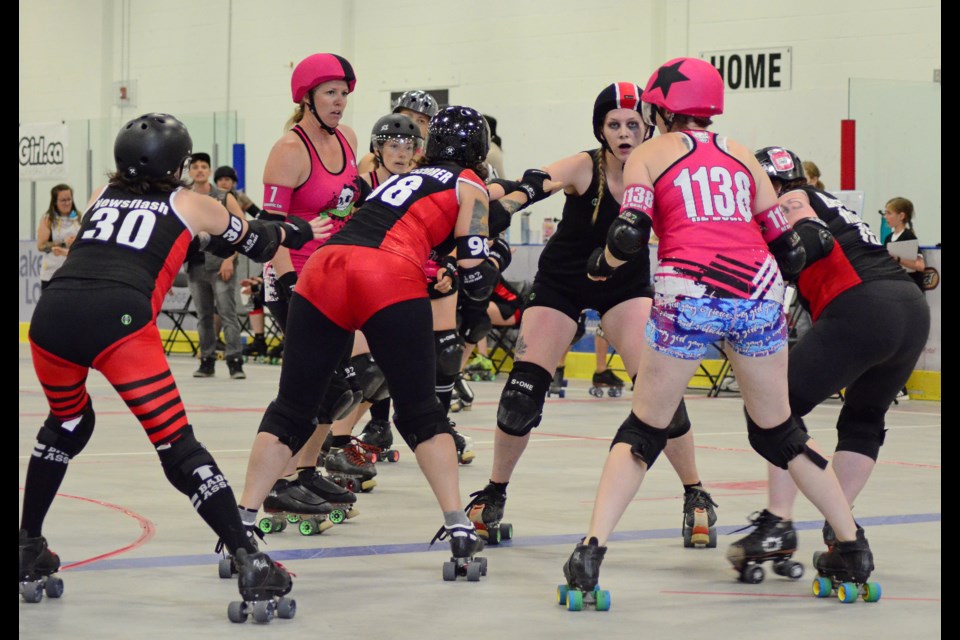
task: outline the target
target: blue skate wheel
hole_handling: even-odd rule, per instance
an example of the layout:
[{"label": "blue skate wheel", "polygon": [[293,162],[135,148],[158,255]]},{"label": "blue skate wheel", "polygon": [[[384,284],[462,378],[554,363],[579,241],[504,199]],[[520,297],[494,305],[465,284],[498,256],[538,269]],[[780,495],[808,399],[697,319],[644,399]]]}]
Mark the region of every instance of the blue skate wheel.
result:
[{"label": "blue skate wheel", "polygon": [[812,585],[813,594],[819,598],[825,598],[830,596],[832,591],[832,583],[830,579],[824,576],[820,576],[815,578]]},{"label": "blue skate wheel", "polygon": [[597,611],[609,611],[611,604],[611,597],[609,591],[597,589],[594,593],[595,601],[595,606]]},{"label": "blue skate wheel", "polygon": [[882,594],[881,584],[874,582],[867,582],[863,588],[863,600],[870,603],[880,601]]},{"label": "blue skate wheel", "polygon": [[839,600],[844,603],[852,603],[856,601],[859,595],[859,589],[856,584],[849,582],[845,582],[840,584],[837,590],[837,595]]},{"label": "blue skate wheel", "polygon": [[583,591],[572,589],[567,592],[567,607],[568,611],[581,611],[583,607]]},{"label": "blue skate wheel", "polygon": [[569,590],[569,586],[565,584],[562,584],[557,586],[557,598],[558,604],[562,606],[566,606],[567,602],[567,598]]}]

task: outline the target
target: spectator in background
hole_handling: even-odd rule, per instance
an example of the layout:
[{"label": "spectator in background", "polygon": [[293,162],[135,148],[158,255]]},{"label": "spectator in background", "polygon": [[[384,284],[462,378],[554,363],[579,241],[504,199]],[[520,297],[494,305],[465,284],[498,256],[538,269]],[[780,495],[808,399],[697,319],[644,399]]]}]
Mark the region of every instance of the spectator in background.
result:
[{"label": "spectator in background", "polygon": [[[910,200],[900,197],[891,198],[886,204],[883,213],[884,219],[891,230],[891,234],[886,237],[883,243],[885,247],[891,243],[910,240],[917,240],[913,225],[914,206]],[[926,267],[923,255],[918,251],[916,258],[912,259],[893,256],[900,266],[907,270],[910,276],[923,291],[923,273]]]},{"label": "spectator in background", "polygon": [[[190,290],[197,313],[200,350],[200,364],[193,377],[211,377],[215,375],[217,335],[213,316],[219,312],[224,333],[225,357],[231,379],[244,379],[240,325],[237,309],[239,293],[239,281],[236,268],[237,253],[226,259],[204,252],[197,252],[187,260],[187,270]],[[210,196],[219,202],[234,216],[243,218],[243,212],[237,200],[230,192],[222,191],[210,182],[210,155],[201,152],[192,154],[189,166],[189,175],[192,182],[192,191]]]},{"label": "spectator in background", "polygon": [[65,184],[58,184],[51,189],[50,205],[42,215],[37,232],[37,249],[45,254],[41,263],[41,291],[47,287],[53,275],[65,261],[71,246],[80,228],[80,215],[74,202],[72,187]]},{"label": "spectator in background", "polygon": [[825,190],[825,186],[821,180],[821,173],[817,165],[811,161],[804,161],[802,164],[805,175],[807,180],[807,184],[821,191]]},{"label": "spectator in background", "polygon": [[502,178],[506,176],[503,164],[502,148],[501,144],[502,140],[496,133],[497,121],[492,115],[483,114],[488,124],[490,132],[490,148],[486,160],[487,164],[491,166],[494,174],[489,178]]}]

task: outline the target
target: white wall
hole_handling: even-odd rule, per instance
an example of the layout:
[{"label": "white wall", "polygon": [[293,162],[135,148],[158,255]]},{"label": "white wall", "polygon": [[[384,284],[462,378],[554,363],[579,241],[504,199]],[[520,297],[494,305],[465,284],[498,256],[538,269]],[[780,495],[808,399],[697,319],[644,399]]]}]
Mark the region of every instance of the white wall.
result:
[{"label": "white wall", "polygon": [[[785,145],[819,164],[828,188],[839,187],[839,120],[848,117],[848,82],[853,77],[929,83],[940,62],[941,9],[937,0],[807,0],[803,3],[768,0],[632,0],[548,0],[426,3],[412,0],[289,0],[267,4],[253,0],[169,0],[161,4],[144,0],[19,0],[19,121],[103,119],[113,131],[125,120],[147,111],[168,111],[178,115],[237,111],[242,127],[239,139],[246,143],[250,194],[260,199],[259,178],[266,155],[290,113],[289,77],[293,63],[316,51],[339,52],[353,63],[359,78],[345,122],[357,129],[363,151],[369,126],[388,109],[389,92],[410,88],[450,88],[450,101],[470,105],[498,117],[507,171],[516,174],[595,145],[590,128],[591,105],[598,91],[612,81],[631,80],[643,85],[656,64],[680,55],[698,55],[701,51],[780,46],[793,47],[793,90],[727,95],[727,114],[717,119],[717,128],[749,146]],[[874,196],[905,195],[917,202],[923,244],[940,241],[939,195],[927,197],[929,189],[887,184],[858,186]],[[124,78],[137,81],[137,107],[128,109],[114,107],[112,84]],[[897,122],[888,149],[873,150],[901,163],[910,122]],[[562,201],[556,197],[537,207],[536,216],[558,215]],[[938,178],[940,166],[919,148],[916,158],[930,161]],[[110,154],[101,152],[99,163],[109,164]]]}]

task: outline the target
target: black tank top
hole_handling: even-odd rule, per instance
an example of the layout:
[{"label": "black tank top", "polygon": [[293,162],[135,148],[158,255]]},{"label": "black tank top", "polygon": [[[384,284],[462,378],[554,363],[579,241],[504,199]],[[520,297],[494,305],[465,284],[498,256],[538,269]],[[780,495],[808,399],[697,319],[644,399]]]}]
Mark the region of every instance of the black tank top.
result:
[{"label": "black tank top", "polygon": [[192,238],[192,233],[172,205],[173,193],[152,194],[137,196],[109,186],[83,216],[81,228],[64,264],[55,274],[54,279],[74,278],[88,280],[111,281],[126,284],[154,298],[155,304],[165,295],[184,260],[187,248]]},{"label": "black tank top", "polygon": [[[595,165],[592,182],[583,195],[567,194],[561,219],[554,234],[543,249],[539,260],[537,277],[545,276],[555,280],[587,280],[586,271],[587,260],[595,248],[605,246],[609,227],[619,214],[620,204],[611,194],[608,188],[604,186],[596,221],[592,221],[599,185],[599,175]],[[646,285],[650,283],[650,269],[649,250],[646,245],[637,256],[616,270],[611,278],[603,282],[590,282],[602,289],[614,289],[626,284],[636,285],[639,281]],[[597,150],[584,151],[593,158]]]}]

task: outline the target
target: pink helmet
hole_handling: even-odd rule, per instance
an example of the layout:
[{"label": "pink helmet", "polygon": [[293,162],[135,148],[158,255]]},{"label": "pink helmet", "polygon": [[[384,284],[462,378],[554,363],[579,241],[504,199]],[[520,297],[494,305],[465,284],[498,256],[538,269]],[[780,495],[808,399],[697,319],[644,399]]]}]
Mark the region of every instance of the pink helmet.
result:
[{"label": "pink helmet", "polygon": [[318,53],[307,57],[300,62],[294,70],[291,79],[291,87],[293,102],[299,104],[307,92],[323,82],[334,80],[342,80],[347,83],[349,92],[353,92],[356,82],[356,76],[350,63],[344,58],[336,54],[324,53]]},{"label": "pink helmet", "polygon": [[[677,114],[706,118],[723,113],[724,91],[724,82],[716,68],[707,61],[696,58],[683,57],[670,60],[659,67],[649,79],[642,96],[642,101],[647,105],[658,106]],[[645,120],[653,114],[644,108]]]}]

